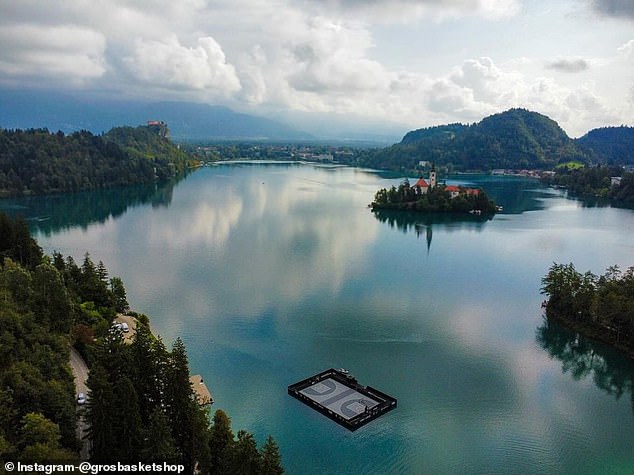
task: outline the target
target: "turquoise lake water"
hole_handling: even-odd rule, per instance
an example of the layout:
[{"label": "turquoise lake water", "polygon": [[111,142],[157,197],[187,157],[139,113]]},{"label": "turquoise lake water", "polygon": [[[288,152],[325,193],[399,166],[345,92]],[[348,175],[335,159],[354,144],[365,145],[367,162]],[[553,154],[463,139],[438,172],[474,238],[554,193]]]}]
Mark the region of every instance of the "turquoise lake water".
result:
[{"label": "turquoise lake water", "polygon": [[[361,169],[291,164],[232,164],[200,169],[176,185],[3,201],[0,207],[27,215],[42,247],[82,259],[85,251],[124,280],[132,308],[150,316],[154,331],[170,344],[179,335],[187,345],[192,372],[203,374],[217,401],[213,407],[228,411],[235,429],[244,428],[254,433],[260,442],[270,433],[278,440],[288,474],[634,474],[633,361],[553,325],[545,325],[541,310],[540,280],[553,262],[574,263],[578,270],[602,273],[609,265],[634,266],[634,211],[584,206],[530,179],[464,175],[448,182],[481,185],[505,210],[489,221],[392,213],[376,215],[367,207],[377,189],[399,183],[399,179]],[[330,367],[347,367],[360,381],[398,398],[398,408],[353,433],[341,427],[287,395],[287,385]]]}]

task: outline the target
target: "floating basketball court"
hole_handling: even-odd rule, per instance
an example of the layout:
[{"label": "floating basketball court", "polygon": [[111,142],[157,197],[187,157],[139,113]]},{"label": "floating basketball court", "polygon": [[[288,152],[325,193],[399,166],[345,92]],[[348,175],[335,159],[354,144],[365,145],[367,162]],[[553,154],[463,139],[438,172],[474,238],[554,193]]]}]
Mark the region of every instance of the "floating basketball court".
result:
[{"label": "floating basketball court", "polygon": [[348,429],[353,431],[391,410],[397,406],[397,400],[388,395],[369,386],[360,385],[355,378],[345,370],[329,369],[311,377],[289,386],[288,393],[294,397]]}]

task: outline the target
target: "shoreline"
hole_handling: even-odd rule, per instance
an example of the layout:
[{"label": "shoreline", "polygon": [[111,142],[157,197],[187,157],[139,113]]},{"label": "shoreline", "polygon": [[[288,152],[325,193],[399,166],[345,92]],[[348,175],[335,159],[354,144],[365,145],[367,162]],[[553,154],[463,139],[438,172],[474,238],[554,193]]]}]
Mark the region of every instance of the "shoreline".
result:
[{"label": "shoreline", "polygon": [[554,321],[562,326],[583,336],[591,340],[605,344],[618,351],[630,359],[634,361],[634,348],[622,344],[614,341],[613,333],[609,331],[606,327],[585,323],[571,321],[560,316],[546,307],[544,314],[546,319]]}]

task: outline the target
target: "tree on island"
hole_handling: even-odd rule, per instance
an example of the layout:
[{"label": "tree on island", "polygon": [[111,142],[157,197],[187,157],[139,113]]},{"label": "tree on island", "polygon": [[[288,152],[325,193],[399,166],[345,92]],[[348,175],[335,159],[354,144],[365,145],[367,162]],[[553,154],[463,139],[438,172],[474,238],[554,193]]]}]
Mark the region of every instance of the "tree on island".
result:
[{"label": "tree on island", "polygon": [[572,263],[568,264],[553,264],[548,273],[542,280],[542,293],[548,296],[545,306],[546,315],[564,323],[585,334],[613,345],[630,354],[634,353],[634,266],[623,272],[616,266],[609,267],[603,275],[597,276],[589,271],[583,274],[577,271]]}]

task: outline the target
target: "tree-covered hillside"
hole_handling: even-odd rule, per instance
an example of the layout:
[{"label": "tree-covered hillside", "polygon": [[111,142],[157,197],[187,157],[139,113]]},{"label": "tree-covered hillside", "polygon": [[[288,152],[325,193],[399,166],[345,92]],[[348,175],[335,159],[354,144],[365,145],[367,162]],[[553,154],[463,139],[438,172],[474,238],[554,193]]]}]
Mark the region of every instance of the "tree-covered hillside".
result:
[{"label": "tree-covered hillside", "polygon": [[72,324],[72,307],[69,295],[58,272],[49,260],[43,258],[41,249],[30,236],[26,222],[22,220],[12,220],[0,212],[0,459],[28,462],[72,463],[77,461],[76,421],[73,378],[69,368],[69,336]]},{"label": "tree-covered hillside", "polygon": [[634,164],[634,127],[620,126],[622,127],[605,127],[592,130],[577,140],[579,145],[589,150],[603,163],[611,165],[630,165]]},{"label": "tree-covered hillside", "polygon": [[[211,422],[207,407],[199,405],[189,378],[190,374],[185,346],[178,338],[169,351],[162,340],[151,334],[148,317],[133,313],[137,320],[135,335],[126,343],[122,332],[112,325],[113,317],[129,309],[122,279],[109,276],[103,262],[95,264],[87,253],[80,264],[58,253],[46,257],[32,236],[24,219],[13,220],[0,212],[0,460],[34,464],[76,464],[79,460],[80,441],[76,437],[77,421],[82,415],[89,424],[90,460],[96,463],[166,463],[183,465],[186,473],[215,474],[282,474],[283,470],[277,443],[270,437],[258,448],[253,434],[240,430],[234,437],[228,416],[218,409]],[[85,405],[78,404],[69,361],[71,344],[83,355],[90,367],[87,384],[89,388]]]},{"label": "tree-covered hillside", "polygon": [[170,178],[184,172],[188,164],[189,157],[160,134],[155,128],[142,126],[136,128],[126,127],[113,129],[105,135],[98,136],[86,131],[66,135],[62,132],[52,133],[45,129],[13,130],[0,130],[0,197],[101,189],[124,185],[145,183]]},{"label": "tree-covered hillside", "polygon": [[513,109],[487,117],[478,123],[468,125],[455,124],[416,130],[405,135],[402,142],[385,149],[370,151],[360,156],[359,161],[360,165],[393,170],[414,170],[420,160],[432,162],[439,166],[448,166],[452,169],[465,171],[472,170],[489,170],[499,168],[522,169],[549,169],[560,163],[574,160],[587,161],[589,154],[568,137],[555,121],[541,114],[522,109]]},{"label": "tree-covered hillside", "polygon": [[460,123],[456,123],[452,124],[423,128],[408,132],[403,138],[400,144],[405,145],[424,141],[435,142],[441,142],[445,140],[453,140],[456,136],[464,133],[468,128],[468,126]]}]

